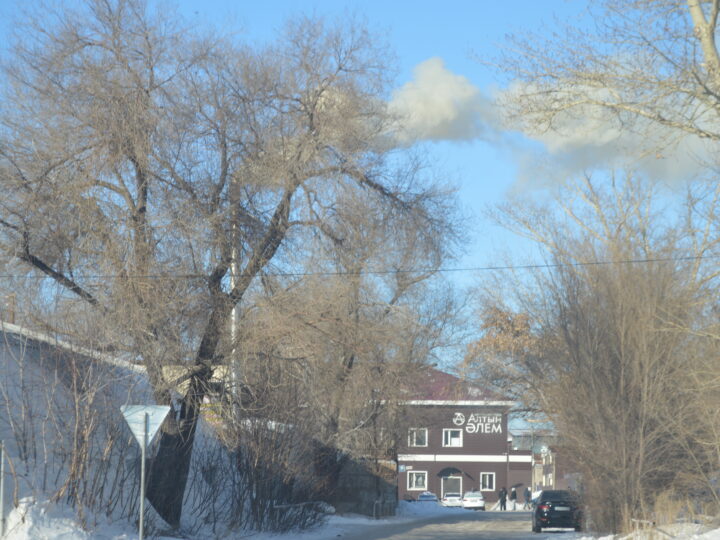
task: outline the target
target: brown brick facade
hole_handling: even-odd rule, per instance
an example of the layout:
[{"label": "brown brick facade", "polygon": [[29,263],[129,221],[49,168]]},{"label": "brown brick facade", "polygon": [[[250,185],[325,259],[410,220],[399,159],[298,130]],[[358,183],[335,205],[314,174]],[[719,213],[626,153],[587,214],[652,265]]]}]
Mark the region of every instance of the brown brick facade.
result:
[{"label": "brown brick facade", "polygon": [[508,442],[507,413],[511,402],[494,400],[419,400],[408,403],[410,412],[407,420],[410,436],[398,450],[398,493],[400,499],[414,499],[424,491],[431,491],[441,497],[447,491],[483,491],[486,501],[490,503],[497,501],[497,491],[503,486],[509,488],[516,484],[520,493],[531,481],[531,456],[529,451],[512,451]]}]

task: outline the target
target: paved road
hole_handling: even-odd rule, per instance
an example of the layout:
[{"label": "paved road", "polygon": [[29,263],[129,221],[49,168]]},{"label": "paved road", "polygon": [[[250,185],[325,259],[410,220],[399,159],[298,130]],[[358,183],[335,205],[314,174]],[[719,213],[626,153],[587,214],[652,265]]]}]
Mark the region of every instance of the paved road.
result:
[{"label": "paved road", "polygon": [[343,540],[499,540],[576,540],[584,536],[571,530],[552,530],[537,534],[530,532],[530,512],[467,512],[440,516],[410,523],[395,523],[354,534],[351,530],[337,537]]}]

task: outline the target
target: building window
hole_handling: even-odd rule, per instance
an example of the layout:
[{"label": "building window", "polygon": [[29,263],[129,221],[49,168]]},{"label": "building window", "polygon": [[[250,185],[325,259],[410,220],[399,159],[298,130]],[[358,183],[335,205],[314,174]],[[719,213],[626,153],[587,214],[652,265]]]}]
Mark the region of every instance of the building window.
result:
[{"label": "building window", "polygon": [[549,473],[545,475],[545,479],[544,486],[546,487],[550,487],[550,488],[554,487],[553,482],[553,473]]},{"label": "building window", "polygon": [[495,491],[495,473],[488,473],[484,472],[480,474],[480,487],[481,491]]},{"label": "building window", "polygon": [[408,435],[408,446],[413,447],[425,447],[428,445],[427,428],[410,428]]},{"label": "building window", "polygon": [[408,471],[408,490],[423,490],[423,491],[427,489],[427,471]]},{"label": "building window", "polygon": [[463,447],[463,431],[460,429],[443,429],[443,447]]}]

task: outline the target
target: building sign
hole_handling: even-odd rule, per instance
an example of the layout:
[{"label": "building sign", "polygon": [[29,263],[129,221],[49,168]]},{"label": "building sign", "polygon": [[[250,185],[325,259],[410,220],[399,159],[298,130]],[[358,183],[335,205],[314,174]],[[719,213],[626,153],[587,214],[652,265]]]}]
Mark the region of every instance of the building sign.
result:
[{"label": "building sign", "polygon": [[453,424],[459,427],[463,427],[468,434],[482,433],[483,434],[502,434],[502,415],[475,413],[466,417],[464,413],[455,412],[452,420]]}]

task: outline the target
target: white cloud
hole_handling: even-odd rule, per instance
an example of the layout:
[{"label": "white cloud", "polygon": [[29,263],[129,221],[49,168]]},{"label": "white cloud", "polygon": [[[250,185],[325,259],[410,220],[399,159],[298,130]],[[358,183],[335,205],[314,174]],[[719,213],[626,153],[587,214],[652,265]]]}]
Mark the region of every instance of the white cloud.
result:
[{"label": "white cloud", "polygon": [[[514,127],[531,140],[539,143],[545,151],[532,153],[525,149],[514,148],[522,181],[553,180],[566,178],[582,171],[597,169],[620,169],[633,170],[656,180],[671,182],[690,179],[706,170],[714,161],[712,148],[702,138],[659,125],[646,119],[635,117],[620,118],[599,106],[579,106],[555,114],[552,125],[542,130],[532,127],[532,122],[522,122]],[[532,90],[517,83],[498,96],[500,103],[519,99],[522,94],[533,94]],[[605,95],[597,89],[587,89],[588,94],[602,101]]]},{"label": "white cloud", "polygon": [[[701,139],[693,135],[679,136],[677,131],[640,120],[630,127],[599,107],[589,106],[576,108],[556,116],[551,129],[533,130],[529,124],[508,126],[502,103],[511,101],[529,90],[519,82],[493,96],[485,94],[465,77],[449,71],[441,58],[433,57],[415,66],[413,80],[394,91],[387,108],[398,119],[392,134],[394,144],[409,145],[419,141],[461,141],[484,140],[509,149],[518,166],[518,175],[523,184],[559,180],[592,169],[631,169],[658,180],[669,181],[689,179],[707,169],[708,163],[714,163],[712,149]],[[542,149],[521,143],[509,134],[519,131],[530,141],[538,143]]]},{"label": "white cloud", "polygon": [[440,58],[434,57],[419,64],[414,71],[414,79],[394,92],[389,107],[390,112],[399,118],[395,134],[396,139],[403,144],[409,144],[421,140],[460,140],[489,139],[494,137],[497,121],[496,110],[491,100],[467,79],[448,70]]}]

